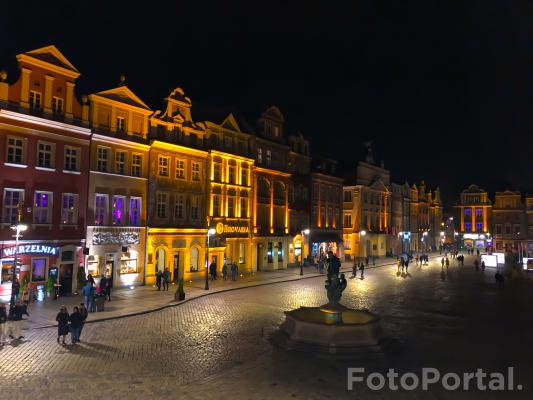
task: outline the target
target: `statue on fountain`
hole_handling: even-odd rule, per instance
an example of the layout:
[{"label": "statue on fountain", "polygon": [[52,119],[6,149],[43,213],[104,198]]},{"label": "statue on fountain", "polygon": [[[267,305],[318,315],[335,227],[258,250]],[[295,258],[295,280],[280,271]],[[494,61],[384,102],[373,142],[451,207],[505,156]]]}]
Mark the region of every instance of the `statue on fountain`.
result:
[{"label": "statue on fountain", "polygon": [[340,268],[341,264],[339,258],[333,255],[332,251],[329,250],[327,260],[327,279],[325,285],[327,292],[327,296],[329,301],[327,306],[334,307],[338,307],[341,297],[343,292],[347,286],[347,281],[344,274],[340,274],[340,278],[339,276]]}]

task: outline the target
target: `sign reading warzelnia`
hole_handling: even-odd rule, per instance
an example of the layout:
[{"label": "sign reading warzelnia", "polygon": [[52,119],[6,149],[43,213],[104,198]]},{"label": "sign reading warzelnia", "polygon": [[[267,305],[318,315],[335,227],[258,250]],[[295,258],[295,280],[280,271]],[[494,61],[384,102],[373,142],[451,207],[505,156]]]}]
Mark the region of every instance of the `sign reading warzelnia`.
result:
[{"label": "sign reading warzelnia", "polygon": [[248,225],[232,225],[226,224],[222,222],[218,222],[216,226],[216,230],[217,234],[232,233],[248,233],[249,229]]},{"label": "sign reading warzelnia", "polygon": [[[59,248],[54,246],[42,245],[19,245],[17,249],[17,254],[45,254],[54,256],[58,254]],[[13,247],[5,248],[4,247],[2,257],[14,257],[16,247],[14,245]]]}]

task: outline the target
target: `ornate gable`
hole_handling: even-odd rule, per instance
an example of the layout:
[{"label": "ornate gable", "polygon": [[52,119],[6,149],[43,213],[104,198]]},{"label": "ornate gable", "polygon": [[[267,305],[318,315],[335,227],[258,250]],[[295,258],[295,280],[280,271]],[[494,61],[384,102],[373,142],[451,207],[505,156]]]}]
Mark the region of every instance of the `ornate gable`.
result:
[{"label": "ornate gable", "polygon": [[74,66],[54,45],[51,45],[16,55],[19,62],[24,62],[28,64],[38,66],[58,72],[73,78],[77,78],[80,74],[78,70]]},{"label": "ornate gable", "polygon": [[102,97],[103,98],[131,106],[137,107],[151,112],[151,109],[137,96],[126,86],[124,85],[116,88],[96,93],[94,96]]}]

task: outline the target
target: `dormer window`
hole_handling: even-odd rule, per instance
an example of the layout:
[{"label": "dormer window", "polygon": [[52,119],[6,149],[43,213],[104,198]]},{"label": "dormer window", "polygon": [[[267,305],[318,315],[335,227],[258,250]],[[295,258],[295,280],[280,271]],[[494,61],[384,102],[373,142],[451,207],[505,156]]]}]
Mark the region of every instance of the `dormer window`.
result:
[{"label": "dormer window", "polygon": [[29,105],[31,109],[37,109],[37,110],[41,109],[41,93],[36,91],[31,90],[30,92],[29,101]]},{"label": "dormer window", "polygon": [[118,132],[125,132],[125,118],[123,117],[118,116],[116,119],[116,128]]},{"label": "dormer window", "polygon": [[275,126],[273,128],[274,137],[277,137],[275,138],[279,137],[279,127]]},{"label": "dormer window", "polygon": [[63,99],[59,97],[53,96],[52,99],[52,112],[55,114],[63,114]]}]

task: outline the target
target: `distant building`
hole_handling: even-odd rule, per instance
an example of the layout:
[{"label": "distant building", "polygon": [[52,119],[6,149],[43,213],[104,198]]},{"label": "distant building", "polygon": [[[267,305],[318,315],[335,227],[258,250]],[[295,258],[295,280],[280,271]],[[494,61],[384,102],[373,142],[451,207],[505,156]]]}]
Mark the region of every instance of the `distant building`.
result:
[{"label": "distant building", "polygon": [[461,192],[459,202],[455,205],[458,215],[456,220],[459,224],[458,239],[460,247],[465,248],[470,248],[485,249],[492,246],[492,238],[489,229],[491,223],[490,220],[492,212],[492,204],[486,191],[473,184]]},{"label": "distant building", "polygon": [[518,254],[526,240],[527,235],[526,224],[526,216],[519,191],[514,191],[506,190],[505,192],[495,192],[495,202],[492,209],[493,233],[493,246],[495,251],[500,252]]}]

